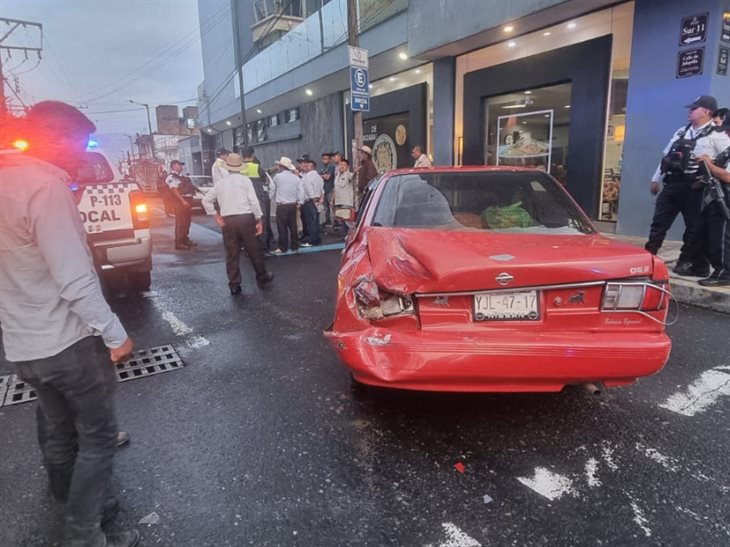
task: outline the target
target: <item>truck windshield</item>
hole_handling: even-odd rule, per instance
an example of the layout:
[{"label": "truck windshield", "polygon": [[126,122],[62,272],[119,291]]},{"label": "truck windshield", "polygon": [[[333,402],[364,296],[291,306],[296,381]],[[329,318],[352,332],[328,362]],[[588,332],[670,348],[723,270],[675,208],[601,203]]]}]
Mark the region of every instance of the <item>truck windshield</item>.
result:
[{"label": "truck windshield", "polygon": [[114,181],[114,174],[107,161],[103,155],[96,152],[90,152],[86,151],[84,156],[84,160],[77,173],[76,182],[83,184],[107,183]]}]

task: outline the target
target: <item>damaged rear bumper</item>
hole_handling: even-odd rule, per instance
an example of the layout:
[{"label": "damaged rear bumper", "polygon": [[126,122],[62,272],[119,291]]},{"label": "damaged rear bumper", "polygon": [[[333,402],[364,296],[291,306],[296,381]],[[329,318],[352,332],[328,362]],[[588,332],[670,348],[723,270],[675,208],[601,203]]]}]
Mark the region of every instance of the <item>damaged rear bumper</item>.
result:
[{"label": "damaged rear bumper", "polygon": [[601,382],[608,387],[630,384],[638,378],[656,373],[663,367],[669,356],[672,341],[664,334],[656,332],[620,333],[612,332],[602,333],[574,332],[529,334],[525,333],[485,333],[402,331],[373,327],[361,331],[342,333],[328,331],[324,334],[357,381],[376,386],[417,390],[471,392],[555,392],[567,385],[588,382]]}]

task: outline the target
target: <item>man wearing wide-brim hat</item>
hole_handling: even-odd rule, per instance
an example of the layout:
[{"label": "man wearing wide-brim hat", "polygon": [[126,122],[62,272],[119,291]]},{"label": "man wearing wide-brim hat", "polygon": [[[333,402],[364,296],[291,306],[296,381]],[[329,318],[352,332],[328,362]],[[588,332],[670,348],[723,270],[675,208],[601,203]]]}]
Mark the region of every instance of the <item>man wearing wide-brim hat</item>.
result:
[{"label": "man wearing wide-brim hat", "polygon": [[240,173],[244,162],[239,154],[232,153],[225,158],[225,168],[229,173],[208,191],[203,199],[203,205],[209,214],[215,214],[214,203],[218,203],[222,220],[223,241],[226,254],[226,268],[231,295],[238,295],[242,293],[241,284],[240,257],[242,245],[249,257],[256,274],[257,283],[261,289],[273,280],[273,274],[266,271],[264,256],[256,238],[262,231],[262,210],[251,180]]},{"label": "man wearing wide-brim hat", "polygon": [[296,170],[291,159],[287,157],[282,157],[276,163],[280,172],[273,177],[275,190],[273,198],[276,203],[276,220],[278,232],[278,247],[273,253],[280,254],[288,251],[289,247],[296,252],[299,247],[297,223],[297,210],[304,202],[304,189],[301,179],[295,174]]},{"label": "man wearing wide-brim hat", "polygon": [[369,182],[376,178],[378,175],[377,169],[372,159],[372,149],[364,144],[358,149],[360,153],[360,165],[356,173],[356,182],[359,194],[362,194]]}]

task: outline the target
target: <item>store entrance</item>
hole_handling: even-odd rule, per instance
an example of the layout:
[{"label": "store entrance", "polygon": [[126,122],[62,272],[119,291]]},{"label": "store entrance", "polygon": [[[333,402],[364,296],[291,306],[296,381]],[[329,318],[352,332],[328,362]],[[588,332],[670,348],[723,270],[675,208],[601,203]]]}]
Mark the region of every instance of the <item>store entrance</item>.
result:
[{"label": "store entrance", "polygon": [[581,207],[593,218],[598,218],[603,176],[603,155],[611,66],[612,35],[594,39],[467,73],[464,77],[463,165],[521,165],[537,167],[547,170],[562,182]]}]

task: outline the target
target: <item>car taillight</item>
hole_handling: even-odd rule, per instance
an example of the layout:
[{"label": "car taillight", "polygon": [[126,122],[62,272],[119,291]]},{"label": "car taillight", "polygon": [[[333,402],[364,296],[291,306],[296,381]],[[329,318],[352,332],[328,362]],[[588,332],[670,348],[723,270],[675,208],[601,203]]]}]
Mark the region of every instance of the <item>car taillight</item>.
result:
[{"label": "car taillight", "polygon": [[139,191],[133,191],[129,193],[130,201],[130,205],[132,212],[133,227],[136,229],[142,229],[149,228],[150,224],[149,222],[148,209],[146,202],[145,202],[143,193]]},{"label": "car taillight", "polygon": [[663,309],[666,305],[667,299],[667,291],[662,286],[647,282],[637,282],[615,283],[608,282],[605,288],[602,303],[602,310],[607,311],[636,310],[645,311],[655,311]]},{"label": "car taillight", "polygon": [[382,290],[372,278],[362,277],[354,287],[354,293],[360,310],[364,317],[370,320],[377,320],[402,314],[409,314],[414,312],[414,307],[413,300],[409,295],[403,296],[398,295]]}]

